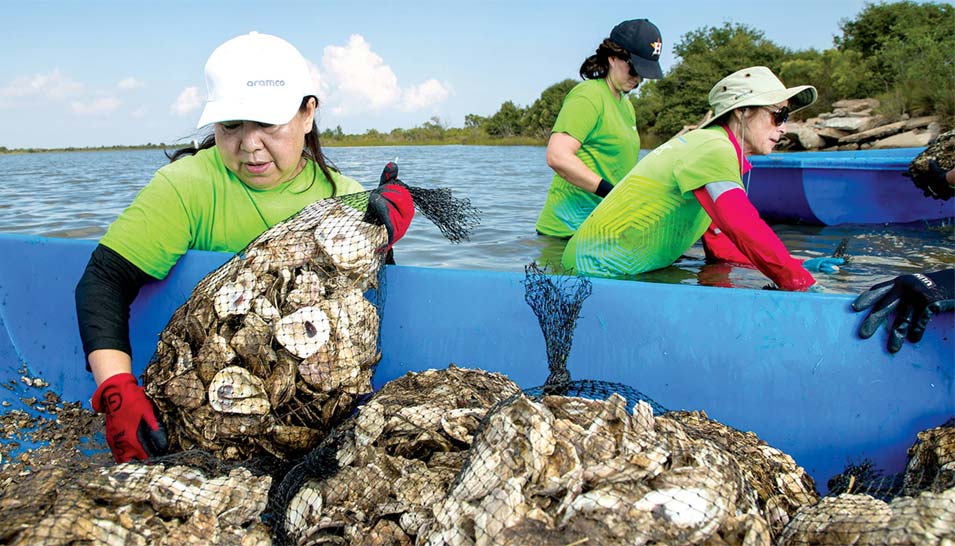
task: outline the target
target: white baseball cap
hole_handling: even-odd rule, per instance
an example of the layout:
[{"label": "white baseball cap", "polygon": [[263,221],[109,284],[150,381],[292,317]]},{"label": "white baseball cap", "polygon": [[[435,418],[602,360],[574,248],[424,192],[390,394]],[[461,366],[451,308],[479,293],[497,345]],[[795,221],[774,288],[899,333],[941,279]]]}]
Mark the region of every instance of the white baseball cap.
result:
[{"label": "white baseball cap", "polygon": [[305,59],[295,47],[281,38],[256,32],[251,32],[226,41],[215,49],[205,64],[205,75],[207,90],[207,101],[197,124],[197,128],[216,122],[245,120],[271,124],[286,124],[292,119],[306,96],[317,96],[317,89]]}]

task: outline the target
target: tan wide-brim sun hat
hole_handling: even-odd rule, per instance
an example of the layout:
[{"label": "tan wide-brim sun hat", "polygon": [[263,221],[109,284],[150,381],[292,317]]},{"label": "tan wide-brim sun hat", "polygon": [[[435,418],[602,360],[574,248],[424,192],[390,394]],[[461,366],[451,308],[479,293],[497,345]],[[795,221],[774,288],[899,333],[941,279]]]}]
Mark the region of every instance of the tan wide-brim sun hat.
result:
[{"label": "tan wide-brim sun hat", "polygon": [[724,114],[734,109],[751,106],[770,106],[789,99],[789,113],[798,111],[814,103],[817,98],[817,91],[811,84],[787,88],[768,67],[757,66],[742,69],[722,79],[711,89],[708,98],[713,114],[711,118],[699,127],[702,128],[712,124]]}]

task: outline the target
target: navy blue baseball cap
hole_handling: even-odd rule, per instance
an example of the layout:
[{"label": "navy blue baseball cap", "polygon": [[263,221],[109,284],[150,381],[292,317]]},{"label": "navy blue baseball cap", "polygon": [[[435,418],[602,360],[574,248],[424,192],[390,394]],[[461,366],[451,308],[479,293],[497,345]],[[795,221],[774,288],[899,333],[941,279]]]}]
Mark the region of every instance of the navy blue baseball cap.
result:
[{"label": "navy blue baseball cap", "polygon": [[645,79],[659,79],[663,77],[663,73],[658,61],[662,51],[662,38],[658,28],[647,19],[636,19],[622,22],[613,28],[610,35],[610,40],[627,50],[630,54],[630,61],[633,67],[640,76]]}]

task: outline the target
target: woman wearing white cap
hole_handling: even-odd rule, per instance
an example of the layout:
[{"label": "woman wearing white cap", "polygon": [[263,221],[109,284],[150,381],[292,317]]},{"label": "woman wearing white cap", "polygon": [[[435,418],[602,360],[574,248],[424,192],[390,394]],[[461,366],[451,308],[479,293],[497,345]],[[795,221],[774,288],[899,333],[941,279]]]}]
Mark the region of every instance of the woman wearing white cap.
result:
[{"label": "woman wearing white cap", "polygon": [[[76,289],[77,316],[87,360],[98,386],[91,400],[95,410],[106,413],[106,438],[117,462],[145,458],[165,451],[166,435],[153,407],[132,374],[128,328],[129,307],[144,283],[165,277],[177,260],[190,249],[237,252],[272,225],[288,218],[312,202],[332,196],[365,191],[360,184],[327,166],[315,122],[317,91],[306,60],[291,44],[277,37],[253,32],[226,41],[211,54],[205,67],[208,98],[197,127],[213,124],[213,133],[198,146],[178,151],[107,230],[94,252]],[[405,233],[414,211],[410,193],[393,177],[369,195],[369,207],[378,212],[389,233],[389,247]]]},{"label": "woman wearing white cap", "polygon": [[535,227],[539,234],[563,238],[571,237],[590,213],[624,175],[637,163],[640,146],[634,108],[627,95],[645,79],[658,79],[663,76],[658,60],[662,51],[662,39],[658,28],[645,18],[623,22],[615,26],[593,55],[585,60],[579,70],[583,82],[575,86],[566,96],[551,133],[546,152],[547,163],[555,172],[543,207]]},{"label": "woman wearing white cap", "polygon": [[657,148],[638,163],[591,214],[565,248],[561,263],[565,268],[586,275],[611,277],[636,274],[669,266],[703,236],[707,259],[752,264],[784,290],[805,290],[816,282],[808,270],[830,272],[843,260],[838,258],[815,258],[804,262],[791,256],[772,229],[762,220],[748,199],[742,177],[751,167],[745,156],[770,153],[785,132],[788,115],[812,104],[817,96],[815,88],[807,85],[788,88],[766,67],[751,67],[733,73],[716,84],[708,96],[714,117],[698,129],[674,138]]}]

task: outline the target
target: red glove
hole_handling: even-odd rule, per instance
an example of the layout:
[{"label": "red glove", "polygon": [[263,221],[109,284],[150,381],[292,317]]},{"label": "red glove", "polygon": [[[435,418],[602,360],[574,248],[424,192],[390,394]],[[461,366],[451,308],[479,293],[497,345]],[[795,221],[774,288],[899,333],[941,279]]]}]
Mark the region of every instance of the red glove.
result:
[{"label": "red glove", "polygon": [[168,446],[166,430],[158,419],[154,407],[132,373],[121,373],[107,378],[96,390],[91,400],[91,404],[96,412],[106,414],[106,438],[116,462],[123,463],[135,458],[142,460],[165,453]]},{"label": "red glove", "polygon": [[389,162],[385,167],[382,173],[379,186],[369,194],[368,213],[385,226],[388,234],[388,244],[381,252],[387,252],[406,232],[412,220],[415,211],[412,197],[406,185],[397,178],[398,168],[395,163]]}]

